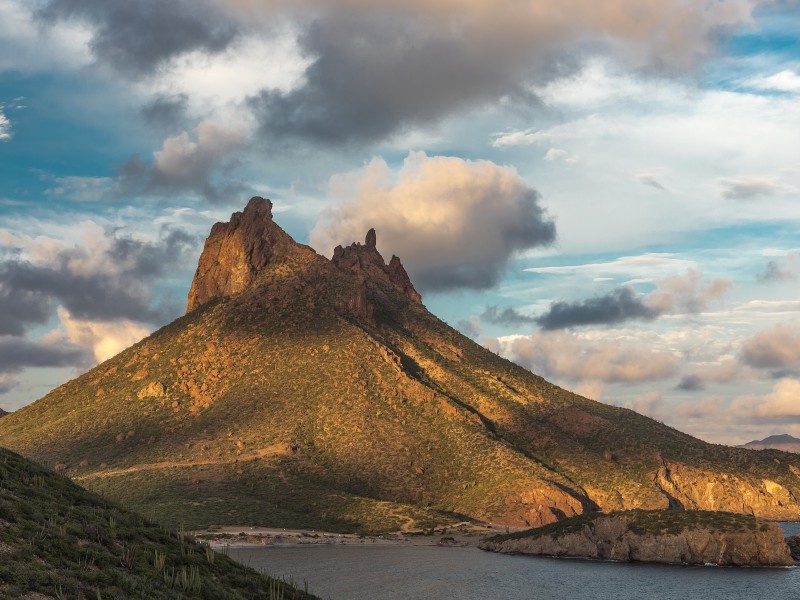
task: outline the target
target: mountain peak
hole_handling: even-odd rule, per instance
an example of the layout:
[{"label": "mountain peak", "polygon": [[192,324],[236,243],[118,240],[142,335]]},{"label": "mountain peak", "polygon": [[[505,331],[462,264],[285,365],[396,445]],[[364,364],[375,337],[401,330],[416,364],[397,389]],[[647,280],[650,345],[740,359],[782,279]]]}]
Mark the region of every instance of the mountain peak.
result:
[{"label": "mountain peak", "polygon": [[387,266],[376,246],[377,238],[375,228],[368,231],[363,245],[356,242],[347,247],[337,246],[330,262],[314,253],[309,247],[297,243],[273,221],[271,200],[256,196],[251,198],[242,212],[234,212],[228,222],[218,222],[212,228],[204,246],[188,296],[187,313],[215,298],[234,296],[252,286],[260,274],[270,264],[283,263],[292,257],[307,253],[319,261],[338,268],[339,272],[355,278],[358,284],[358,300],[355,305],[367,307],[362,312],[371,320],[366,291],[367,287],[386,285],[417,304],[421,304],[421,296],[414,288],[405,269],[395,255]]},{"label": "mountain peak", "polygon": [[271,262],[283,261],[302,248],[273,221],[271,200],[256,196],[251,198],[243,211],[233,213],[229,222],[218,222],[213,226],[207,239],[188,295],[187,313],[214,298],[231,296],[244,290],[252,284],[260,272]]},{"label": "mountain peak", "polygon": [[364,245],[355,242],[348,247],[336,246],[331,262],[341,270],[353,273],[367,282],[373,282],[388,281],[393,288],[398,288],[404,296],[416,303],[421,304],[421,296],[415,289],[405,269],[397,256],[393,255],[388,266],[376,247],[377,236],[374,227],[367,232]]}]

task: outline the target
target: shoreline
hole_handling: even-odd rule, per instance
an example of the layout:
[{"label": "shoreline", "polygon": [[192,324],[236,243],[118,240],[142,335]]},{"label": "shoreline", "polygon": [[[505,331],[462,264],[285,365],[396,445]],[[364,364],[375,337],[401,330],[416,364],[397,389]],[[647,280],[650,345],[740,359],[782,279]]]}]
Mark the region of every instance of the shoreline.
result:
[{"label": "shoreline", "polygon": [[311,530],[258,527],[227,526],[212,530],[199,530],[191,533],[197,540],[209,543],[215,549],[230,547],[297,546],[304,545],[386,545],[456,547],[476,547],[482,538],[500,533],[489,527],[470,526],[445,527],[431,531],[408,531],[371,535],[364,535]]}]

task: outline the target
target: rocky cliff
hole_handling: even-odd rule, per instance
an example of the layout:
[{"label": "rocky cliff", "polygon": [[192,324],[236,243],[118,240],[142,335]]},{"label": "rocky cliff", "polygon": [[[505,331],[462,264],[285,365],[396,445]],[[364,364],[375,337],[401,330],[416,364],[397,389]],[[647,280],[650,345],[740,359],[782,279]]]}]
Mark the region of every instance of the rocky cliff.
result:
[{"label": "rocky cliff", "polygon": [[283,262],[296,253],[315,253],[310,248],[298,244],[272,220],[272,201],[259,197],[252,197],[242,212],[233,213],[229,222],[215,224],[206,240],[188,296],[187,312],[215,298],[232,296],[244,290],[253,284],[259,274],[272,262]]},{"label": "rocky cliff", "polygon": [[631,561],[697,565],[741,566],[782,566],[794,564],[781,528],[773,523],[751,517],[726,513],[675,511],[628,511],[621,513],[579,517],[537,530],[488,539],[479,543],[482,549],[504,553],[575,557],[623,561]]}]

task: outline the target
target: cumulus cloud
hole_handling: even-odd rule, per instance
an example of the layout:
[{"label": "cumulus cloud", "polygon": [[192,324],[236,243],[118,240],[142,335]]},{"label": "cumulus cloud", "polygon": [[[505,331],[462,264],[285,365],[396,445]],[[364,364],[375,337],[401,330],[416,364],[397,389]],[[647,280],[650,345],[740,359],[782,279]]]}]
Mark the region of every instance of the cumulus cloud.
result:
[{"label": "cumulus cloud", "polygon": [[221,52],[238,36],[238,28],[218,8],[219,4],[210,0],[162,2],[158,0],[132,0],[124,2],[106,2],[102,0],[49,0],[38,12],[39,19],[46,24],[76,20],[88,24],[91,28],[90,48],[96,60],[116,70],[133,75],[147,75],[170,59],[192,51]]},{"label": "cumulus cloud", "polygon": [[742,345],[740,357],[741,361],[748,365],[758,368],[771,368],[778,369],[791,368],[800,369],[800,326],[796,324],[779,324],[773,327],[757,333],[746,340]]},{"label": "cumulus cloud", "polygon": [[696,270],[689,268],[685,274],[671,276],[658,280],[656,290],[647,297],[647,305],[653,310],[664,313],[669,312],[689,314],[701,313],[707,310],[712,303],[721,301],[733,284],[729,279],[721,277],[713,277],[710,282],[705,283],[703,274]]},{"label": "cumulus cloud", "polygon": [[365,231],[374,227],[377,232],[377,246],[385,256],[395,254],[401,257],[416,285],[425,290],[442,291],[461,288],[486,289],[496,284],[513,253],[527,248],[550,245],[555,239],[555,225],[541,205],[539,193],[527,185],[512,167],[501,166],[486,160],[472,161],[454,157],[428,156],[423,152],[411,152],[404,161],[402,168],[395,174],[383,159],[375,159],[363,170],[331,178],[329,192],[337,201],[335,206],[317,225],[311,235],[312,245],[327,253],[336,245],[362,238]]},{"label": "cumulus cloud", "polygon": [[536,317],[523,314],[511,307],[507,307],[501,310],[498,306],[494,305],[486,307],[480,318],[490,323],[507,326],[512,326],[516,325],[534,323],[538,321]]},{"label": "cumulus cloud", "polygon": [[775,177],[759,177],[753,176],[747,177],[723,178],[719,180],[722,189],[721,193],[724,198],[735,200],[749,200],[757,197],[768,196],[774,196],[784,191],[784,187]]},{"label": "cumulus cloud", "polygon": [[772,419],[779,418],[800,418],[800,380],[789,378],[785,378],[775,383],[771,392],[762,396],[742,396],[734,399],[731,403],[731,409],[737,414],[743,417]]},{"label": "cumulus cloud", "polygon": [[171,193],[177,191],[193,191],[199,193],[212,202],[222,202],[245,195],[250,190],[247,186],[231,178],[230,173],[238,164],[236,156],[245,141],[245,130],[241,127],[231,127],[208,121],[202,121],[194,130],[192,135],[185,131],[165,139],[161,148],[153,153],[153,162],[147,163],[135,156],[118,168],[117,184],[119,188],[118,195],[129,195],[138,193],[155,194]]},{"label": "cumulus cloud", "polygon": [[538,374],[548,377],[564,378],[574,381],[597,381],[606,383],[647,381],[668,378],[676,373],[678,361],[674,354],[655,350],[645,345],[611,340],[600,341],[588,339],[571,333],[554,331],[538,331],[528,336],[514,336],[500,339],[503,354],[512,360]]},{"label": "cumulus cloud", "polygon": [[650,307],[635,292],[632,287],[628,286],[614,290],[605,295],[571,303],[567,302],[553,302],[546,313],[536,318],[536,322],[545,329],[560,329],[577,326],[603,324],[614,324],[629,320],[653,320],[659,316],[660,311]]},{"label": "cumulus cloud", "polygon": [[102,362],[114,356],[126,348],[139,341],[151,333],[150,328],[126,319],[110,322],[83,320],[74,318],[67,309],[59,307],[58,316],[70,343],[77,347],[86,349],[91,353],[96,363]]}]

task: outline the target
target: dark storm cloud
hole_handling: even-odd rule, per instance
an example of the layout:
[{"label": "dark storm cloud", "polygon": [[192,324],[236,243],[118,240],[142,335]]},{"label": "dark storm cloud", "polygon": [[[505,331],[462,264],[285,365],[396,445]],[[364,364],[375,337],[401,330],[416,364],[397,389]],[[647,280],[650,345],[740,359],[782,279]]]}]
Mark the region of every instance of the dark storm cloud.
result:
[{"label": "dark storm cloud", "polygon": [[152,306],[150,288],[155,279],[165,274],[169,268],[181,262],[185,253],[197,245],[198,239],[178,230],[172,230],[157,244],[116,236],[102,252],[105,260],[98,263],[91,260],[93,254],[99,251],[85,248],[71,248],[62,250],[49,265],[36,264],[14,257],[0,263],[0,333],[21,334],[28,325],[45,323],[52,316],[55,303],[61,303],[74,317],[91,320],[112,320],[124,318],[158,324],[176,316],[177,306]]},{"label": "dark storm cloud", "polygon": [[16,373],[27,367],[60,367],[81,364],[86,358],[86,350],[69,345],[53,345],[29,340],[20,337],[0,336],[0,373]]},{"label": "dark storm cloud", "polygon": [[550,330],[567,328],[576,326],[620,323],[629,320],[652,320],[658,317],[661,312],[646,305],[635,293],[631,287],[624,287],[613,291],[605,295],[573,303],[565,302],[553,302],[548,311],[535,320],[543,329]]},{"label": "dark storm cloud", "polygon": [[702,379],[696,375],[688,375],[683,377],[676,387],[677,390],[686,391],[701,391],[705,389],[705,385]]},{"label": "dark storm cloud", "polygon": [[97,0],[50,0],[38,13],[39,18],[47,24],[60,20],[79,20],[91,24],[93,31],[90,47],[96,60],[122,72],[135,75],[148,75],[162,63],[172,58],[191,51],[221,52],[238,36],[237,28],[208,2],[180,0],[131,0],[119,1]]},{"label": "dark storm cloud", "polygon": [[481,319],[494,324],[509,326],[524,324],[537,323],[537,318],[522,314],[512,307],[508,307],[501,310],[496,306],[487,306],[485,310],[480,316]]},{"label": "dark storm cloud", "polygon": [[20,289],[9,286],[5,279],[4,274],[6,263],[0,263],[0,335],[8,334],[13,335],[22,335],[27,324],[42,324],[48,320],[52,312],[49,297],[40,291]]},{"label": "dark storm cloud", "polygon": [[504,96],[512,96],[532,100],[517,77],[522,56],[512,53],[504,59],[500,45],[489,47],[476,38],[467,43],[456,34],[434,25],[425,26],[417,20],[396,14],[389,20],[379,14],[341,11],[323,17],[312,23],[299,40],[305,54],[316,58],[306,71],[304,85],[289,92],[266,90],[249,101],[261,123],[262,130],[271,137],[298,138],[332,144],[348,141],[367,142],[382,139],[407,126],[432,123],[446,116]]},{"label": "dark storm cloud", "polygon": [[145,122],[156,129],[171,132],[176,129],[183,129],[182,125],[184,121],[188,107],[189,97],[185,94],[178,94],[174,95],[161,95],[156,97],[144,105],[140,110],[140,114]]}]

